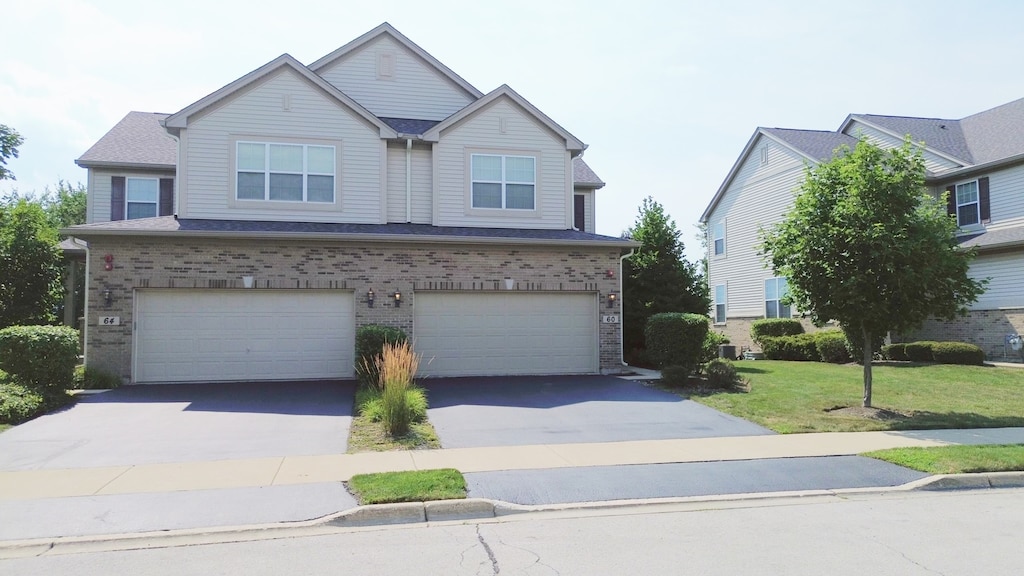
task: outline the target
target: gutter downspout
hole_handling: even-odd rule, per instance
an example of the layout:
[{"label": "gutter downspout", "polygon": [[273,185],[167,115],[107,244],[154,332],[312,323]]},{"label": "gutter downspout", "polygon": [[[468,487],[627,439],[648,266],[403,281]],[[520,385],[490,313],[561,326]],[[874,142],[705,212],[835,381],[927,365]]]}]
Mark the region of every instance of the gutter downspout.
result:
[{"label": "gutter downspout", "polygon": [[72,236],[71,239],[74,243],[84,248],[86,253],[85,266],[85,286],[83,302],[83,322],[82,329],[83,335],[82,339],[83,357],[83,364],[88,365],[88,348],[89,329],[88,331],[90,313],[89,286],[91,277],[90,272],[90,265],[91,261],[88,243]]},{"label": "gutter downspout", "polygon": [[412,142],[412,138],[407,138],[406,142],[406,219],[407,223],[411,223],[412,218],[411,193],[411,164]]},{"label": "gutter downspout", "polygon": [[623,293],[623,268],[624,260],[631,257],[635,254],[635,248],[631,248],[630,252],[620,257],[619,278],[619,284],[620,304],[622,307],[622,320],[619,324],[620,328],[620,361],[622,366],[629,366],[624,359],[624,321],[625,317],[624,312],[624,305],[625,299]]}]

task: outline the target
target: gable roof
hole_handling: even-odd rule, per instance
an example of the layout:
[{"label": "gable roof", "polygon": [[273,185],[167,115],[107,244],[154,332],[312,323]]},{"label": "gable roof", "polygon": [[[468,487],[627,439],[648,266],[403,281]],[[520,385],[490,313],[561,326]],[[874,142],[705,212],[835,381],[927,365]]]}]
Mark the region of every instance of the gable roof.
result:
[{"label": "gable roof", "polygon": [[1024,98],[1022,98],[964,118],[959,123],[975,163],[982,164],[1009,158],[1024,154]]},{"label": "gable roof", "polygon": [[439,142],[441,132],[484,109],[500,99],[510,100],[536,119],[540,123],[565,140],[566,148],[575,153],[582,152],[586,147],[582,142],[538,109],[507,85],[503,84],[491,92],[458,111],[423,133],[422,138],[427,141]]},{"label": "gable roof", "polygon": [[925,118],[863,114],[850,114],[840,127],[839,132],[846,132],[852,122],[857,121],[873,127],[901,140],[908,135],[916,142],[924,142],[926,148],[937,154],[962,165],[973,164],[972,156],[958,121],[953,119]]},{"label": "gable roof", "polygon": [[386,123],[400,135],[420,135],[441,122],[438,120],[426,120],[398,118],[380,117],[380,119]]},{"label": "gable roof", "polygon": [[78,165],[86,168],[114,165],[127,167],[172,169],[176,166],[177,145],[173,138],[169,136],[161,125],[167,114],[131,111],[98,141],[75,161]]},{"label": "gable roof", "polygon": [[474,99],[482,97],[483,93],[401,33],[388,23],[384,22],[375,28],[310,64],[309,69],[318,74],[324,69],[329,67],[342,58],[356,51],[363,46],[383,35],[389,36],[438,72],[449,81]]},{"label": "gable roof", "polygon": [[190,117],[200,113],[216,105],[227,98],[282,69],[290,69],[324,92],[329,97],[353,111],[368,123],[378,128],[381,138],[392,138],[397,135],[393,129],[351,98],[310,70],[288,54],[284,54],[257,69],[199,100],[164,120],[164,125],[169,131],[173,132],[186,127]]},{"label": "gable roof", "polygon": [[606,185],[585,162],[582,157],[577,156],[573,160],[573,180],[575,188],[600,189]]}]

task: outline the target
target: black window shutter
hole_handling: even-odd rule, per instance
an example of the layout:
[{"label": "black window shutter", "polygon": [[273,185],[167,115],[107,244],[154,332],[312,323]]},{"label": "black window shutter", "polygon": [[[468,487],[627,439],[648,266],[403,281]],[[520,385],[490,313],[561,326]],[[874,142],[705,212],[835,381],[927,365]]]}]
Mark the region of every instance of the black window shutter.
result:
[{"label": "black window shutter", "polygon": [[574,227],[581,231],[585,231],[585,197],[582,195],[574,195]]},{"label": "black window shutter", "polygon": [[173,204],[174,182],[174,178],[162,178],[159,183],[159,216],[173,215]]},{"label": "black window shutter", "polygon": [[125,219],[125,196],[126,178],[115,176],[111,178],[111,200],[110,204],[111,208],[110,217],[112,221]]},{"label": "black window shutter", "polygon": [[980,219],[983,223],[990,220],[990,206],[989,183],[989,177],[983,177],[978,179]]},{"label": "black window shutter", "polygon": [[946,188],[948,194],[947,201],[947,214],[956,216],[957,212],[956,193],[954,185],[951,185]]}]

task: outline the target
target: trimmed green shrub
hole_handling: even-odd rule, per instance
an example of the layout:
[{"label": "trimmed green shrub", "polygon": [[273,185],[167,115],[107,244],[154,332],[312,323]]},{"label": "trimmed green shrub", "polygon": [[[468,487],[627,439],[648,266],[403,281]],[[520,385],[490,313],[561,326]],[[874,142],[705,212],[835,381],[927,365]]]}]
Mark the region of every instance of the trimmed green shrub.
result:
[{"label": "trimmed green shrub", "polygon": [[933,356],[935,362],[945,364],[980,365],[984,363],[985,355],[983,350],[979,347],[972,344],[961,342],[939,342],[932,344],[931,349]]},{"label": "trimmed green shrub", "polygon": [[[863,363],[863,336],[859,331],[855,333],[842,326],[843,333],[846,335],[847,349],[852,360],[858,363]],[[885,338],[885,334],[875,335],[872,345],[872,356],[880,352]]]},{"label": "trimmed green shrub", "polygon": [[730,339],[722,333],[709,330],[704,341],[700,363],[706,363],[718,357],[719,347],[721,345],[730,343]]},{"label": "trimmed green shrub", "polygon": [[884,359],[895,361],[905,361],[909,360],[906,351],[906,343],[893,343],[882,347],[881,352]]},{"label": "trimmed green shrub", "polygon": [[361,386],[379,387],[379,373],[376,360],[380,355],[386,342],[395,344],[405,342],[409,339],[406,334],[401,328],[373,324],[369,324],[357,328],[355,343],[355,372]]},{"label": "trimmed green shrub", "polygon": [[751,326],[751,336],[754,342],[760,345],[762,337],[772,337],[791,336],[804,333],[804,329],[802,324],[799,320],[788,318],[767,318],[754,321]]},{"label": "trimmed green shrub", "polygon": [[121,377],[97,368],[81,365],[75,367],[73,389],[92,390],[111,389],[119,387],[122,383]]},{"label": "trimmed green shrub", "polygon": [[0,330],[0,368],[16,378],[21,383],[46,395],[61,392],[71,387],[78,358],[78,331],[64,326],[13,326]]},{"label": "trimmed green shrub", "polygon": [[934,358],[932,351],[932,346],[937,342],[929,341],[918,341],[916,342],[906,343],[904,347],[906,356],[909,361],[918,362],[932,362]]},{"label": "trimmed green shrub", "polygon": [[845,334],[840,330],[827,330],[813,333],[819,358],[824,362],[839,364],[849,362],[851,358],[849,353],[847,340]]},{"label": "trimmed green shrub", "polygon": [[43,396],[27,387],[9,380],[3,379],[6,375],[0,372],[0,423],[9,424],[20,424],[44,412],[45,404]]},{"label": "trimmed green shrub", "polygon": [[712,388],[721,389],[725,389],[733,387],[740,383],[740,378],[736,369],[732,361],[725,359],[717,358],[708,362],[705,366],[704,370],[707,377],[707,385]]},{"label": "trimmed green shrub", "polygon": [[698,365],[701,357],[705,339],[709,329],[709,318],[703,315],[684,313],[660,313],[651,316],[648,320],[645,329],[646,348],[652,362],[659,368],[676,365],[686,367],[692,372]]},{"label": "trimmed green shrub", "polygon": [[692,369],[688,367],[672,365],[662,368],[661,373],[661,382],[666,385],[677,387],[683,387],[688,385]]},{"label": "trimmed green shrub", "polygon": [[766,359],[773,360],[804,361],[819,361],[820,357],[818,352],[815,335],[803,333],[789,336],[762,336],[760,345]]}]

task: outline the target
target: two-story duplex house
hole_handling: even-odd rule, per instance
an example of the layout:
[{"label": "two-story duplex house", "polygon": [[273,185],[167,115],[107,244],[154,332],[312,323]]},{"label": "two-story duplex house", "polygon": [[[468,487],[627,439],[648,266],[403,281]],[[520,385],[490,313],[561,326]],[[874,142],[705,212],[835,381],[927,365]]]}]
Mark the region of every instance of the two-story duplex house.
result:
[{"label": "two-story duplex house", "polygon": [[594,233],[595,191],[605,185],[580,158],[586,145],[506,85],[484,94],[386,23],[307,66],[285,54],[172,114],[131,112],[76,161],[88,170],[88,223],[68,230],[87,245],[86,364],[109,370],[134,383],[352,377],[354,364],[354,333],[358,326],[373,323],[402,327],[412,338],[426,375],[592,374],[621,368],[619,306],[621,258],[635,243]]},{"label": "two-story duplex house", "polygon": [[708,230],[709,283],[714,303],[712,313],[715,328],[727,334],[738,346],[752,347],[749,332],[751,322],[759,318],[799,316],[798,312],[781,302],[787,291],[786,279],[777,277],[757,255],[758,231],[782,219],[804,178],[805,168],[830,159],[836,148],[844,144],[852,148],[861,136],[883,147],[899,147],[907,134],[921,145],[927,169],[926,185],[936,196],[948,191],[949,213],[958,219],[961,246],[977,248],[978,256],[969,269],[972,277],[991,279],[986,291],[972,307],[968,317],[950,321],[929,321],[916,334],[902,335],[903,339],[961,340],[980,345],[989,357],[1004,356],[1007,335],[1024,332],[1024,98],[959,120],[854,114],[849,115],[835,132],[758,127],[701,217]]}]

